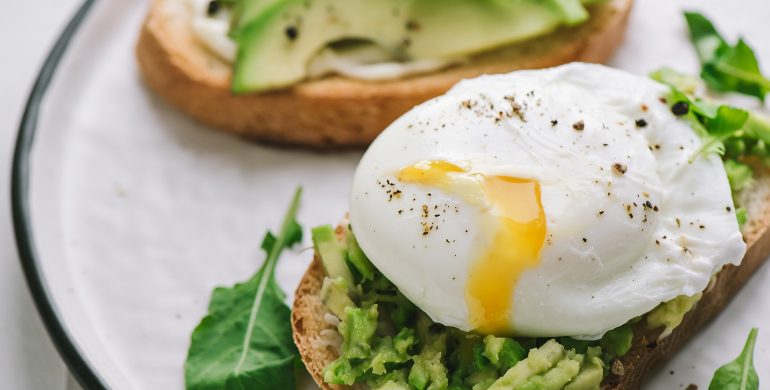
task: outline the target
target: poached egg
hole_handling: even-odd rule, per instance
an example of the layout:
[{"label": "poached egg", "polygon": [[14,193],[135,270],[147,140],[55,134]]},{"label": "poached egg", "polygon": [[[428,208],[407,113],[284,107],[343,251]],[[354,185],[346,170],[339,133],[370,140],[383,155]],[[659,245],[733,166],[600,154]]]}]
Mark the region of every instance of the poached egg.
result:
[{"label": "poached egg", "polygon": [[746,250],[736,218],[729,185],[721,159],[716,154],[701,154],[690,164],[688,159],[701,143],[699,137],[685,122],[677,120],[663,97],[670,88],[649,79],[599,65],[575,63],[554,68],[487,76],[462,81],[444,95],[419,105],[389,126],[367,150],[356,171],[350,199],[350,224],[362,249],[377,268],[434,321],[463,330],[495,335],[539,337],[568,336],[592,340],[680,295],[690,296],[705,290],[711,276],[728,263],[739,264]]}]

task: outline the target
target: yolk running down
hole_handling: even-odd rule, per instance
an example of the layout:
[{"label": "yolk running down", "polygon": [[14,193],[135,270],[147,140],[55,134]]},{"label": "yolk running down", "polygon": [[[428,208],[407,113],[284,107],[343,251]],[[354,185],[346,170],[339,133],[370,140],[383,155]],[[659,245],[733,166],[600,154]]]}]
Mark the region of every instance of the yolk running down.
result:
[{"label": "yolk running down", "polygon": [[402,182],[410,182],[438,188],[451,195],[459,196],[465,202],[482,209],[483,221],[489,221],[496,226],[490,230],[493,235],[491,247],[485,248],[472,262],[465,288],[466,303],[470,312],[469,323],[475,331],[485,334],[506,335],[514,334],[511,316],[514,289],[523,271],[537,266],[539,262],[539,252],[545,240],[546,230],[545,216],[540,198],[540,183],[534,180],[502,176],[488,176],[463,170],[456,165],[443,161],[424,161],[400,170],[398,177]]}]

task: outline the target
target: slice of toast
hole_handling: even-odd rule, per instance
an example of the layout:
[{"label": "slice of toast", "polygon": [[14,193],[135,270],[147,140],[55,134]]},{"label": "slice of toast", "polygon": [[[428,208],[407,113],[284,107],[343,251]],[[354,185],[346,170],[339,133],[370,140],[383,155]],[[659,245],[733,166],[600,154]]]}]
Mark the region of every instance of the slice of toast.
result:
[{"label": "slice of toast", "polygon": [[[685,315],[682,323],[669,335],[659,341],[663,328],[648,330],[644,320],[633,327],[634,333],[632,348],[613,365],[612,372],[602,382],[601,390],[637,390],[652,370],[671,356],[708,320],[720,312],[770,254],[770,176],[770,170],[760,165],[754,165],[756,183],[741,195],[741,203],[747,208],[749,219],[742,229],[748,248],[740,266],[726,265],[714,278],[693,310]],[[336,331],[336,327],[325,319],[330,312],[324,305],[319,296],[325,272],[317,255],[302,280],[296,292],[292,313],[292,322],[294,338],[306,367],[321,388],[339,390],[356,388],[352,386],[325,384],[321,375],[322,370],[339,356],[338,346],[328,342],[330,331]],[[339,239],[344,241],[342,224],[337,230]]]},{"label": "slice of toast", "polygon": [[622,40],[633,0],[613,0],[587,5],[592,18],[578,27],[562,28],[551,34],[473,57],[469,62],[440,72],[387,82],[370,82],[340,77],[330,77],[302,83],[288,89],[270,92],[235,95],[230,91],[231,67],[198,43],[190,27],[192,11],[185,0],[154,0],[140,33],[136,51],[141,72],[148,86],[174,106],[206,125],[240,136],[270,143],[298,145],[321,149],[366,146],[393,121],[416,105],[444,93],[459,80],[484,74],[505,73],[517,70],[551,67],[574,61],[602,63],[607,61]]}]

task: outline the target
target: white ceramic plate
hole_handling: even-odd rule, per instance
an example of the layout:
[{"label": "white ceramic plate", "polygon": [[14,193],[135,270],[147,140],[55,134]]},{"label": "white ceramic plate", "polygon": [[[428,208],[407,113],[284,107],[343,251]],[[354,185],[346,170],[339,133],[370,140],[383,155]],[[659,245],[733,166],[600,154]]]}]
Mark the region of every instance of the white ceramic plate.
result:
[{"label": "white ceramic plate", "polygon": [[[301,184],[305,189],[298,220],[306,227],[335,222],[346,212],[349,186],[360,152],[322,154],[259,146],[208,130],[172,109],[146,89],[139,76],[133,50],[148,2],[131,0],[89,0],[59,41],[34,90],[19,135],[12,184],[17,241],[28,281],[42,316],[62,356],[84,389],[184,389],[183,368],[191,332],[206,311],[212,289],[248,279],[258,268],[264,256],[258,246],[267,229],[277,229],[294,188]],[[770,4],[762,1],[667,1],[637,0],[626,42],[611,64],[641,74],[665,65],[685,72],[698,73],[698,61],[688,39],[680,9],[688,7],[706,11],[732,41],[739,31],[751,42],[760,59],[770,60],[766,19],[770,12]],[[761,326],[755,357],[760,379],[769,380],[770,358],[766,350],[770,345],[770,266],[765,265],[716,321],[708,323],[675,357],[648,379],[645,389],[678,388],[693,383],[705,389],[715,369],[738,355],[751,326]],[[277,279],[292,301],[294,290],[313,253],[286,251],[278,265]],[[304,381],[300,387],[314,388],[312,381]],[[742,102],[757,106],[750,98]]]}]

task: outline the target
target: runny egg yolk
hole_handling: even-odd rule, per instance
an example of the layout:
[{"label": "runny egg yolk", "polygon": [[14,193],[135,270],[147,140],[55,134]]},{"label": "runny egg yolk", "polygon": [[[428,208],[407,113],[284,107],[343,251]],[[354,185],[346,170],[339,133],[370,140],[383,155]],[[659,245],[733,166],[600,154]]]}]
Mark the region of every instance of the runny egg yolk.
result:
[{"label": "runny egg yolk", "polygon": [[513,333],[513,328],[510,320],[514,289],[523,271],[536,267],[539,261],[539,253],[545,239],[546,231],[545,217],[540,197],[540,185],[538,181],[505,176],[491,176],[470,172],[446,161],[424,161],[402,169],[398,173],[399,180],[438,188],[451,195],[459,196],[465,202],[482,209],[481,233],[492,235],[491,246],[483,249],[479,256],[472,261],[465,289],[465,299],[470,312],[469,322],[475,331],[486,334],[504,335]]}]

